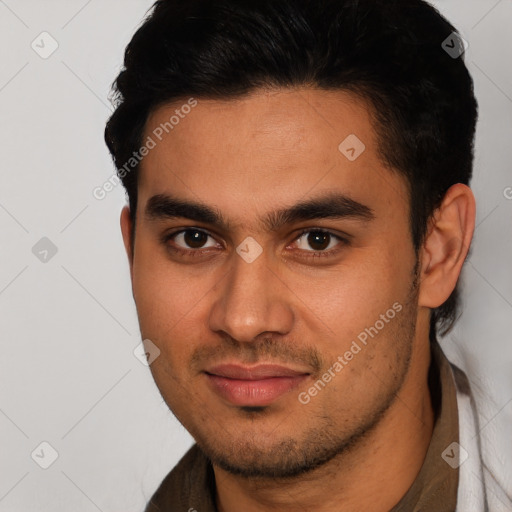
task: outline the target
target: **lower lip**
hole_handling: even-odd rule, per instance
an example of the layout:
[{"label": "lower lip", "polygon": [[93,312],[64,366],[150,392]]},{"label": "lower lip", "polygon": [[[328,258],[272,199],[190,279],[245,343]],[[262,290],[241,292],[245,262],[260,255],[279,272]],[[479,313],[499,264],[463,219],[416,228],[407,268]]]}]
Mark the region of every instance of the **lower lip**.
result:
[{"label": "lower lip", "polygon": [[206,374],[210,383],[214,390],[222,397],[234,405],[243,406],[262,406],[269,405],[278,398],[296,387],[308,377],[308,375],[299,375],[292,377],[275,377],[258,380],[247,380],[231,379],[210,374]]}]

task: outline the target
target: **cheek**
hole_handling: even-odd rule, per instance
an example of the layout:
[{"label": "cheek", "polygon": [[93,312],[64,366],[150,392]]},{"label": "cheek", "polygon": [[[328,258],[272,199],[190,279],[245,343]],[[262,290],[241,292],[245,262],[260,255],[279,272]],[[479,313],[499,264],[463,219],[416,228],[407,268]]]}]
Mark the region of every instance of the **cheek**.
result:
[{"label": "cheek", "polygon": [[[189,371],[190,358],[195,349],[205,341],[205,320],[207,316],[208,291],[212,285],[208,285],[207,279],[192,279],[177,267],[165,262],[160,265],[154,258],[151,263],[140,265],[134,273],[134,294],[142,338],[152,340],[161,352],[150,367],[154,380],[169,406],[174,408],[181,403],[189,403],[193,391],[188,383],[190,378]],[[141,256],[141,261],[146,262],[152,260]]]},{"label": "cheek", "polygon": [[143,336],[164,342],[169,338],[179,338],[182,332],[192,333],[203,325],[199,317],[203,314],[205,305],[208,300],[208,294],[215,283],[215,277],[212,272],[203,272],[201,276],[193,273],[184,266],[180,266],[168,260],[165,256],[156,255],[157,251],[144,248],[141,244],[138,254],[134,261],[133,290],[141,329]]},{"label": "cheek", "polygon": [[322,275],[317,276],[314,280],[305,276],[301,278],[300,289],[308,290],[308,294],[301,294],[309,309],[317,315],[331,331],[331,336],[337,336],[341,340],[351,339],[367,327],[374,324],[396,301],[402,301],[410,288],[410,262],[406,264],[394,256],[391,250],[366,248],[355,250],[343,264]]}]

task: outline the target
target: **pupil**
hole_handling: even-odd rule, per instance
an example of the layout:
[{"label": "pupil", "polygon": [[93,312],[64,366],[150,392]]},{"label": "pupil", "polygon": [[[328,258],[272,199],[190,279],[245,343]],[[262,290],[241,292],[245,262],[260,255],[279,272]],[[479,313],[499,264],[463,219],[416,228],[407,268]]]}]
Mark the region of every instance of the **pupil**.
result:
[{"label": "pupil", "polygon": [[206,242],[208,236],[204,233],[199,231],[195,231],[189,230],[184,233],[184,240],[186,244],[190,247],[195,248],[201,248]]},{"label": "pupil", "polygon": [[308,242],[311,247],[315,250],[322,250],[329,246],[330,236],[328,233],[318,232],[311,232],[308,236]]}]

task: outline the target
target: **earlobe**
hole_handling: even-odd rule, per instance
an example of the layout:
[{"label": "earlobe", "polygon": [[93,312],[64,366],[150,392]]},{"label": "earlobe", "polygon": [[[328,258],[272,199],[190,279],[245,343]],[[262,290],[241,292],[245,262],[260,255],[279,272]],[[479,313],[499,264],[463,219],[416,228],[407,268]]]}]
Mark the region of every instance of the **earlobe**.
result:
[{"label": "earlobe", "polygon": [[430,308],[437,308],[446,301],[456,286],[462,267],[468,253],[474,230],[476,209],[474,196],[470,188],[462,184],[456,184],[451,187],[445,195],[441,204],[432,217],[429,226],[421,252],[421,265],[419,305]]},{"label": "earlobe", "polygon": [[132,223],[130,211],[129,207],[125,206],[122,210],[120,218],[120,223],[123,241],[129,262],[130,268],[130,272],[133,280],[133,262],[132,239]]}]

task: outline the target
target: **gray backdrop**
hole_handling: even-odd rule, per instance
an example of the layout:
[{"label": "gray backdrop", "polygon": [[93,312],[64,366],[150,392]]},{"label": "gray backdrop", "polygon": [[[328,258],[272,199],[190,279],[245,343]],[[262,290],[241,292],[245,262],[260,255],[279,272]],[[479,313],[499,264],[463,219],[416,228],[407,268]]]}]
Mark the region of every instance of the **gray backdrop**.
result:
[{"label": "gray backdrop", "polygon": [[[126,197],[119,186],[102,201],[93,198],[92,190],[111,176],[113,169],[103,138],[104,123],[112,110],[107,98],[110,84],[121,67],[123,49],[152,2],[129,0],[16,0],[0,0],[0,138],[1,144],[0,243],[0,511],[17,512],[35,511],[72,512],[141,511],[156,486],[192,443],[191,437],[176,421],[163,402],[147,368],[132,353],[140,341],[118,218]],[[477,227],[472,253],[464,272],[465,312],[454,333],[441,342],[449,357],[467,371],[477,396],[484,447],[493,438],[492,461],[508,461],[510,474],[512,455],[512,343],[512,222],[512,0],[447,0],[434,3],[458,27],[469,44],[465,56],[475,81],[480,108],[473,187],[478,201]],[[510,478],[501,482],[511,491]]]}]

